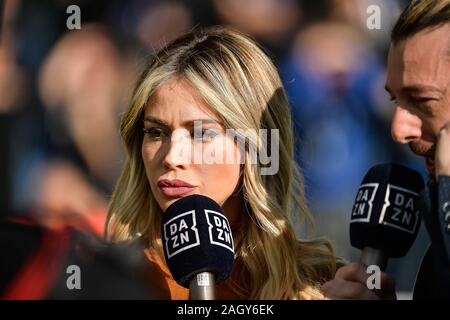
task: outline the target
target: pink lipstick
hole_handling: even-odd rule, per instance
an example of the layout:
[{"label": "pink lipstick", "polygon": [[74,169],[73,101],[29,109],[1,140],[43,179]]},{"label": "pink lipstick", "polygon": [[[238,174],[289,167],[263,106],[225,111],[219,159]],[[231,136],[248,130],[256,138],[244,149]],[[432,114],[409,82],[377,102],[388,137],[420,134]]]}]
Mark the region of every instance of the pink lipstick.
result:
[{"label": "pink lipstick", "polygon": [[195,188],[196,187],[184,181],[176,179],[172,180],[167,179],[163,179],[158,182],[158,186],[163,194],[169,197],[175,197],[183,195],[188,193],[194,190]]}]

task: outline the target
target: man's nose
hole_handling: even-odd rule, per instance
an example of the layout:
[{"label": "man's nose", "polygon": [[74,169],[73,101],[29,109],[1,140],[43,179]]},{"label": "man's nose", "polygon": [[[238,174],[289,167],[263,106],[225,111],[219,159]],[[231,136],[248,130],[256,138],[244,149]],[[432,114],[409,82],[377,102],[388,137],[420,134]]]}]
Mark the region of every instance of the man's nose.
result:
[{"label": "man's nose", "polygon": [[184,167],[190,164],[191,158],[191,145],[188,131],[185,132],[180,130],[179,131],[175,130],[172,134],[170,142],[167,147],[167,152],[163,160],[164,165],[168,168]]},{"label": "man's nose", "polygon": [[391,135],[395,142],[402,144],[406,144],[410,142],[419,139],[422,134],[421,126],[423,126],[419,117],[411,113],[407,110],[399,106],[395,108],[394,114],[392,119],[391,130]]}]

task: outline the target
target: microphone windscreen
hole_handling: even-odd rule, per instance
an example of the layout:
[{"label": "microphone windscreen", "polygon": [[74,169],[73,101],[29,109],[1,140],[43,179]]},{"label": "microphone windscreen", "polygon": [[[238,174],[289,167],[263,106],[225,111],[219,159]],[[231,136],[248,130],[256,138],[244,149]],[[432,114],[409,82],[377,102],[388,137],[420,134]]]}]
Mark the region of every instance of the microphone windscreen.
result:
[{"label": "microphone windscreen", "polygon": [[424,188],[424,181],[419,172],[397,164],[380,164],[371,168],[364,178],[358,190],[351,214],[350,229],[350,239],[352,246],[361,249],[368,246],[381,250],[389,257],[400,257],[406,254],[415,240],[421,222],[420,207],[420,196]]},{"label": "microphone windscreen", "polygon": [[228,278],[231,272],[234,259],[234,245],[230,225],[220,205],[208,197],[200,195],[189,195],[178,200],[169,206],[163,216],[162,233],[164,245],[164,252],[168,267],[177,283],[187,288],[193,276],[202,272],[213,272],[217,284]]}]

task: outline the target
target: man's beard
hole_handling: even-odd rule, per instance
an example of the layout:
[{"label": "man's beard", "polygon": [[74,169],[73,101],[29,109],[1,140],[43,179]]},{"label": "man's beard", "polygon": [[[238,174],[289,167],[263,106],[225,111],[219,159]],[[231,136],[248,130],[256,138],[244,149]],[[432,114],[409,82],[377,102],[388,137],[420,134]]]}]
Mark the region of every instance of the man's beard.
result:
[{"label": "man's beard", "polygon": [[425,147],[421,144],[417,142],[410,142],[409,145],[411,151],[417,155],[424,157],[429,157],[434,159],[435,153],[435,147],[434,143],[431,147]]},{"label": "man's beard", "polygon": [[410,148],[413,153],[426,159],[426,164],[425,162],[430,183],[434,183],[436,182],[435,171],[434,163],[435,153],[435,144],[431,145],[431,147],[425,147],[421,144],[417,142],[410,142],[409,145]]}]

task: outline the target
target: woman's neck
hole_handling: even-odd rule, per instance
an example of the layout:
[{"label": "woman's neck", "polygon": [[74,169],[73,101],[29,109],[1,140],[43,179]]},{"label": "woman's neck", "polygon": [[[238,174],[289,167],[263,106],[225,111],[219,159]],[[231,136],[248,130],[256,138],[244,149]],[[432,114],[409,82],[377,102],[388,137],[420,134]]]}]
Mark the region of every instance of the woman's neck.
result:
[{"label": "woman's neck", "polygon": [[235,196],[234,194],[229,197],[222,207],[226,216],[229,221],[232,232],[234,232],[239,226],[239,222],[241,219],[245,209],[244,208],[244,200],[242,194],[242,192],[239,192],[239,194]]}]

